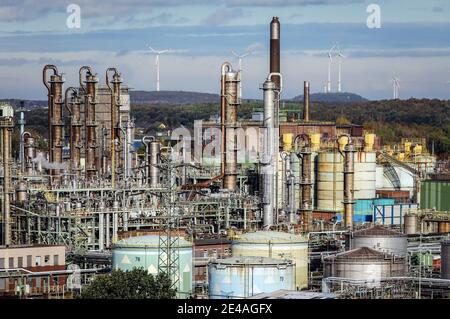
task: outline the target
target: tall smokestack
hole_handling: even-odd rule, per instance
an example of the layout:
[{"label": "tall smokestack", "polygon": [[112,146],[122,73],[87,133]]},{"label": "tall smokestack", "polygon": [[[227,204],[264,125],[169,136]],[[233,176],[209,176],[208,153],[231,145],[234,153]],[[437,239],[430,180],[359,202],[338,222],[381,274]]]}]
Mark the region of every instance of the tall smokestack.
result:
[{"label": "tall smokestack", "polygon": [[304,106],[303,119],[306,123],[307,122],[309,121],[309,111],[310,93],[309,81],[304,81],[304,98],[303,102]]},{"label": "tall smokestack", "polygon": [[[280,72],[280,23],[278,17],[273,17],[270,26],[270,73],[275,73]],[[280,80],[278,76],[273,76],[272,80],[275,84],[277,89],[281,88],[280,87]]]}]

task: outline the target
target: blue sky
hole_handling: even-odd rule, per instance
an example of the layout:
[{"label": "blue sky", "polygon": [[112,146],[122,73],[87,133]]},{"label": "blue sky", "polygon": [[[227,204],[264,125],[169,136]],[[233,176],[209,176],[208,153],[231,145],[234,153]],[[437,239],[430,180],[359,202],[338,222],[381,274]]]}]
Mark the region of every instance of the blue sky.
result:
[{"label": "blue sky", "polygon": [[[279,16],[282,26],[282,72],[284,76],[284,96],[288,98],[301,94],[303,80],[310,80],[313,92],[321,91],[327,79],[327,50],[338,42],[343,52],[343,89],[373,99],[392,98],[391,78],[395,75],[400,78],[400,94],[401,98],[418,97],[450,98],[450,36],[450,1],[444,0],[419,1],[415,0],[228,0],[112,0],[108,1],[76,0],[67,1],[45,0],[0,0],[0,62],[0,98],[22,98],[45,99],[46,91],[41,81],[41,68],[48,63],[56,64],[65,75],[67,85],[76,85],[79,66],[86,64],[91,65],[103,81],[106,68],[115,65],[121,72],[126,84],[135,89],[151,90],[155,88],[154,56],[147,51],[148,43],[157,48],[171,48],[173,53],[161,56],[161,90],[188,90],[218,93],[220,64],[227,59],[237,68],[237,62],[230,51],[244,52],[253,51],[243,62],[243,97],[261,98],[259,87],[268,73],[268,40],[269,24],[272,16]],[[66,26],[67,6],[72,3],[79,5],[81,12],[81,29],[70,29]],[[381,29],[369,29],[366,24],[368,4],[377,3],[381,9]],[[333,67],[333,90],[337,85],[337,58]]]}]

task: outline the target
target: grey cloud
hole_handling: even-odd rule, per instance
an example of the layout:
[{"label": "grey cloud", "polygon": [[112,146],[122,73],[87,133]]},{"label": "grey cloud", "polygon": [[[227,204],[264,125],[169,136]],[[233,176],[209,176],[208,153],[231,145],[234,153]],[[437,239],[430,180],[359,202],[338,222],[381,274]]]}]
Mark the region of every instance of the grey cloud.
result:
[{"label": "grey cloud", "polygon": [[231,21],[235,19],[240,18],[244,16],[244,11],[240,8],[226,8],[224,9],[220,9],[214,12],[204,19],[203,22],[208,25],[214,26],[225,25],[229,23]]},{"label": "grey cloud", "polygon": [[434,11],[432,12],[440,13],[444,12],[444,8],[442,7],[434,6],[432,10]]},{"label": "grey cloud", "polygon": [[50,64],[70,66],[75,65],[93,64],[94,62],[93,60],[85,59],[77,59],[65,60],[43,57],[34,59],[24,58],[0,58],[0,66],[21,66],[29,64]]},{"label": "grey cloud", "polygon": [[[65,0],[57,2],[53,0],[2,0],[0,8],[0,21],[6,22],[23,21],[33,20],[47,15],[53,12],[66,12],[67,6],[72,3],[80,5],[82,17],[88,18],[109,17],[120,17],[125,15],[149,12],[156,7],[171,7],[187,5],[186,0],[110,0],[106,5],[103,1],[81,0]],[[328,5],[354,3],[364,2],[364,0],[276,0],[235,0],[190,0],[188,5],[200,5],[234,7],[268,7],[320,5]]]}]

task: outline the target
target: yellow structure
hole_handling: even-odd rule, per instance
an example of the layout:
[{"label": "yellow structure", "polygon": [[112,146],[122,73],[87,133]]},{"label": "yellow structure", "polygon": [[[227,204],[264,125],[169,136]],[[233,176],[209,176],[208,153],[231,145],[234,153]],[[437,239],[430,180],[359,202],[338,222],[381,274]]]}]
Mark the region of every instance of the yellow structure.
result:
[{"label": "yellow structure", "polygon": [[373,150],[374,142],[375,144],[375,139],[376,135],[372,133],[366,133],[364,137],[364,150],[365,152],[369,152]]},{"label": "yellow structure", "polygon": [[320,145],[321,135],[320,133],[309,133],[309,135],[311,142],[311,147],[312,151],[318,151],[320,149]]},{"label": "yellow structure", "polygon": [[287,152],[289,152],[292,150],[293,140],[293,134],[291,133],[286,133],[282,135],[283,146],[283,150]]},{"label": "yellow structure", "polygon": [[344,151],[345,147],[349,142],[349,137],[347,135],[343,135],[338,138],[339,149],[340,151]]}]

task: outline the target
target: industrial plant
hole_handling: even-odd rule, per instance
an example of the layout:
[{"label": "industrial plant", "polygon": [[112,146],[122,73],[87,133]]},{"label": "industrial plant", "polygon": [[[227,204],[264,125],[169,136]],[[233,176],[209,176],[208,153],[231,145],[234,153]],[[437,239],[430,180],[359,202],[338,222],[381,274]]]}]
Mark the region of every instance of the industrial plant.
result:
[{"label": "industrial plant", "polygon": [[[220,81],[220,106],[217,117],[188,129],[182,128],[151,136],[138,133],[131,111],[129,89],[125,75],[115,66],[98,71],[87,65],[79,65],[79,85],[65,88],[63,72],[58,66],[49,64],[42,67],[42,89],[48,96],[48,134],[46,150],[39,149],[36,138],[28,129],[26,114],[6,103],[0,105],[1,160],[0,297],[35,298],[74,298],[97,278],[119,269],[125,271],[141,268],[153,275],[166,273],[179,299],[276,299],[395,299],[414,298],[431,299],[450,298],[450,184],[449,163],[439,163],[423,138],[405,138],[397,145],[384,145],[379,136],[361,125],[319,121],[312,118],[309,81],[303,81],[303,107],[292,116],[283,110],[283,67],[280,62],[282,31],[279,19],[274,16],[267,31],[270,42],[270,73],[261,80],[261,111],[248,120],[239,117],[242,100],[241,70],[226,61],[216,67]],[[15,130],[20,134],[19,157],[12,153],[12,135]]]}]

